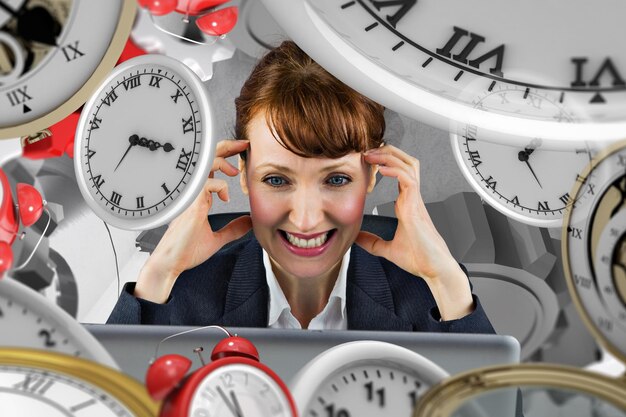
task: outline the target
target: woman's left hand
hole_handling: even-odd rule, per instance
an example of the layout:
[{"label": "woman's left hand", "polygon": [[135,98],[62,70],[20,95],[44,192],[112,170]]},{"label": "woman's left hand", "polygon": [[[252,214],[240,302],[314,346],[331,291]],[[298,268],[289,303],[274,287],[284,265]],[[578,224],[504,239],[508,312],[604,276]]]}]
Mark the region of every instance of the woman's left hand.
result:
[{"label": "woman's left hand", "polygon": [[411,274],[422,277],[427,283],[436,301],[443,320],[451,320],[465,316],[473,310],[473,301],[468,279],[450,252],[445,242],[436,229],[428,213],[420,192],[420,184],[419,161],[392,145],[386,145],[364,153],[365,161],[373,165],[378,165],[379,171],[382,175],[397,178],[398,182],[399,194],[395,204],[395,213],[399,223],[392,241],[386,241],[373,234],[361,230],[355,242],[372,254],[386,258]]}]

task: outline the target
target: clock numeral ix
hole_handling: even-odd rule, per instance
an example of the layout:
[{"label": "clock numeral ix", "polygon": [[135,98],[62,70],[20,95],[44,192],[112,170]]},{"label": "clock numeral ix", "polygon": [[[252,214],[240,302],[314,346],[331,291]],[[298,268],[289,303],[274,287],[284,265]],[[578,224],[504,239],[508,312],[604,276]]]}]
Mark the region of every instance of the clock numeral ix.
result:
[{"label": "clock numeral ix", "polygon": [[150,80],[149,82],[149,86],[153,87],[160,88],[160,83],[162,79],[163,78],[153,75],[152,75]]},{"label": "clock numeral ix", "polygon": [[66,60],[66,62],[70,62],[76,59],[85,55],[86,54],[78,49],[79,42],[78,40],[73,43],[74,44],[69,44],[62,47],[61,48]]},{"label": "clock numeral ix", "polygon": [[[459,62],[463,64],[467,64],[475,68],[479,68],[482,63],[490,59],[495,57],[495,66],[489,69],[490,73],[503,78],[502,66],[505,48],[504,44],[497,47],[474,59],[469,59],[469,56],[474,50],[478,44],[485,41],[484,37],[455,26],[453,28],[454,32],[443,48],[437,48],[436,53],[447,58],[451,58],[455,61]],[[471,38],[459,53],[452,55],[452,51],[462,38],[468,36]]]}]

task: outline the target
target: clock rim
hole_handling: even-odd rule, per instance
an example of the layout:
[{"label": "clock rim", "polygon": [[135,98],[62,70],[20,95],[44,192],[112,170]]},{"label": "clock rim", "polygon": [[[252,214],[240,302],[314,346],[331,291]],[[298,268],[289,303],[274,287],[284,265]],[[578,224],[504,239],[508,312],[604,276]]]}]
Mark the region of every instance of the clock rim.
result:
[{"label": "clock rim", "polygon": [[0,365],[12,366],[50,371],[75,379],[82,380],[112,396],[115,400],[121,403],[131,411],[135,417],[155,417],[158,413],[158,405],[149,396],[144,386],[132,378],[114,369],[83,358],[79,358],[59,353],[27,348],[8,348],[0,347]]},{"label": "clock rim", "polygon": [[420,376],[424,376],[424,382],[429,383],[434,386],[449,376],[448,372],[429,359],[417,353],[403,347],[386,342],[369,340],[342,343],[321,353],[309,361],[293,378],[290,385],[294,400],[303,414],[320,389],[337,370],[341,368],[345,369],[355,363],[370,360],[382,360],[388,362],[393,362],[402,366],[418,370]]},{"label": "clock rim", "polygon": [[521,363],[512,365],[499,365],[484,367],[459,373],[449,379],[427,391],[418,403],[411,417],[451,417],[456,410],[467,400],[492,390],[519,387],[517,386],[555,387],[589,393],[623,409],[626,409],[626,399],[623,394],[626,386],[620,379],[614,379],[599,373],[564,365],[554,364]]},{"label": "clock rim", "polygon": [[[41,315],[47,322],[51,322],[69,333],[80,344],[79,347],[91,356],[88,359],[114,369],[119,369],[118,365],[109,353],[97,340],[94,336],[90,333],[75,319],[61,308],[42,295],[23,284],[8,276],[0,280],[0,298],[7,298],[27,307],[32,311],[38,314],[41,312],[46,313]],[[12,346],[16,349],[21,348],[18,346]],[[10,346],[2,344],[3,347]]]},{"label": "clock rim", "polygon": [[266,374],[270,379],[274,381],[282,392],[290,406],[291,415],[294,417],[298,416],[296,404],[290,390],[278,375],[271,369],[262,363],[242,356],[231,356],[216,360],[198,369],[188,376],[178,389],[166,398],[167,408],[172,410],[182,416],[188,416],[191,403],[196,393],[196,391],[206,376],[217,369],[233,365],[247,365],[257,369]]},{"label": "clock rim", "polygon": [[[599,140],[612,141],[622,138],[626,129],[626,121],[570,124],[519,118],[475,109],[467,105],[443,98],[405,81],[358,53],[319,17],[309,4],[312,0],[262,0],[268,11],[290,37],[317,62],[339,79],[354,89],[391,109],[414,119],[447,131],[455,131],[459,125],[471,124],[498,134],[517,135],[521,132],[528,135],[558,141],[572,142],[587,141],[591,138]],[[384,86],[378,80],[385,80]]]},{"label": "clock rim", "polygon": [[[586,309],[578,292],[571,267],[570,256],[570,235],[568,228],[574,212],[570,209],[565,212],[561,233],[561,255],[563,262],[563,271],[568,290],[571,298],[580,317],[587,328],[598,342],[622,363],[626,365],[626,350],[623,351],[616,347],[596,324],[591,315]],[[580,175],[582,178],[586,179],[593,175],[594,170],[601,165],[605,160],[621,150],[626,149],[626,140],[622,140],[614,143],[599,151],[591,162]],[[586,183],[586,181],[576,181],[570,195],[577,196]],[[596,206],[589,206],[589,211],[587,217],[595,210]],[[611,316],[606,309],[602,310],[609,316]]]},{"label": "clock rim", "polygon": [[[189,207],[201,191],[210,172],[215,153],[216,143],[214,107],[199,77],[185,64],[168,56],[156,54],[147,54],[132,58],[115,67],[98,87],[87,102],[84,107],[77,125],[74,146],[74,169],[79,189],[85,201],[89,207],[96,215],[107,223],[121,229],[137,231],[152,229],[167,224]],[[89,119],[101,92],[110,86],[111,82],[123,72],[130,71],[134,66],[151,65],[164,66],[177,74],[193,92],[203,126],[199,137],[200,149],[196,166],[183,191],[163,209],[153,215],[129,218],[122,218],[111,214],[109,209],[105,209],[96,201],[96,197],[90,192],[92,182],[84,175],[82,167],[85,162],[83,153],[84,135]]]},{"label": "clock rim", "polygon": [[116,27],[106,52],[86,82],[69,98],[57,107],[37,118],[17,125],[0,127],[0,140],[22,137],[35,134],[39,131],[57,123],[79,108],[89,98],[91,93],[103,80],[118,60],[131,32],[137,9],[136,0],[121,0],[122,4]]},{"label": "clock rim", "polygon": [[562,209],[563,214],[559,217],[551,219],[543,220],[527,216],[522,213],[513,210],[498,201],[493,195],[482,188],[466,164],[463,158],[460,141],[463,136],[451,131],[449,134],[454,157],[457,164],[464,177],[471,187],[480,197],[484,201],[499,212],[507,217],[531,226],[547,228],[559,228],[562,226],[565,213],[567,207]]}]

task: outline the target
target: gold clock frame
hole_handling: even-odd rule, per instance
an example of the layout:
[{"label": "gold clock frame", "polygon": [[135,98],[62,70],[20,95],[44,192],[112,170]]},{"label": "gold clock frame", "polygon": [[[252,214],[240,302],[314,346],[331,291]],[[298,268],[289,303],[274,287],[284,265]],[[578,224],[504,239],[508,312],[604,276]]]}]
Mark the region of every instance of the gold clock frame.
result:
[{"label": "gold clock frame", "polygon": [[[573,278],[569,260],[568,227],[572,213],[573,207],[569,206],[563,218],[563,226],[561,234],[561,252],[563,263],[563,270],[569,293],[577,311],[583,322],[594,338],[602,344],[602,346],[623,363],[626,364],[626,353],[622,352],[611,343],[598,328],[584,307],[579,295]],[[586,180],[593,171],[608,157],[621,149],[626,149],[626,140],[621,140],[606,147],[597,153],[580,175],[584,179],[576,182],[570,194],[574,199],[586,184]]]},{"label": "gold clock frame", "polygon": [[0,348],[0,365],[9,365],[25,367],[40,370],[47,370],[82,380],[105,392],[113,397],[129,409],[135,417],[154,417],[158,415],[159,409],[159,404],[153,401],[149,396],[144,386],[134,379],[115,370],[88,360],[63,354],[31,349]]},{"label": "gold clock frame", "polygon": [[522,386],[529,386],[558,388],[583,392],[604,400],[622,410],[626,410],[626,378],[616,379],[597,373],[563,365],[545,364],[518,364],[503,366],[491,366],[461,373],[433,387],[421,397],[413,413],[413,417],[450,417],[463,404],[468,400],[490,391],[505,388],[516,388]]},{"label": "gold clock frame", "polygon": [[137,7],[136,0],[123,0],[119,19],[109,46],[97,67],[85,83],[65,102],[53,110],[33,120],[17,125],[5,127],[0,127],[0,140],[35,135],[40,131],[47,128],[63,119],[84,104],[91,94],[115,65],[120,56],[129,37],[135,18]]}]

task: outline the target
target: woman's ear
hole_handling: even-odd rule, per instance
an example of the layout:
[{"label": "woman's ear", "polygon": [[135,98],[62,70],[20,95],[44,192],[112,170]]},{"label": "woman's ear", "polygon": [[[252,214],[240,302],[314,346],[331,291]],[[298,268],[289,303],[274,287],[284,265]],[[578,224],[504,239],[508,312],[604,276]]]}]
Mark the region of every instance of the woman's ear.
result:
[{"label": "woman's ear", "polygon": [[238,165],[240,172],[239,180],[242,191],[245,195],[249,194],[247,183],[246,168],[246,163],[240,155],[238,158]]},{"label": "woman's ear", "polygon": [[370,193],[374,188],[376,184],[376,178],[378,171],[378,165],[370,165],[370,180],[367,189],[367,193]]}]

